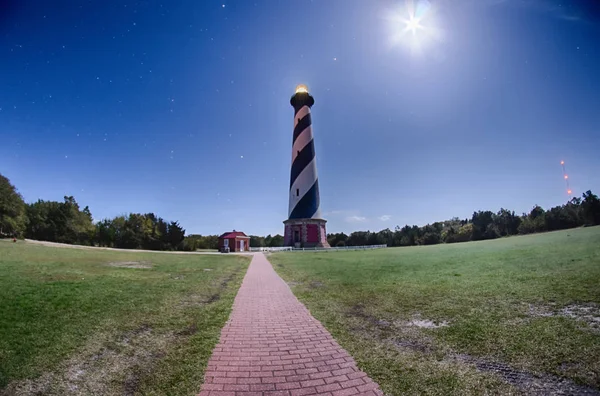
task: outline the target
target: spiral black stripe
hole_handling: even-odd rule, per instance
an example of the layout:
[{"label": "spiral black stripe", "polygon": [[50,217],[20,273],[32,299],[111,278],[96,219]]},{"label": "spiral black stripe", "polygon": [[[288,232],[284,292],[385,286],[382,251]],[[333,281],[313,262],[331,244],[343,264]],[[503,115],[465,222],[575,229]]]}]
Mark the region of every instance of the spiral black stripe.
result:
[{"label": "spiral black stripe", "polygon": [[288,219],[302,219],[311,218],[317,211],[319,207],[320,203],[318,181],[318,179],[316,179],[312,186],[296,205],[293,210]]},{"label": "spiral black stripe", "polygon": [[309,113],[306,115],[301,119],[299,121],[294,129],[293,136],[293,143],[295,142],[298,137],[305,129],[311,125],[311,114]]},{"label": "spiral black stripe", "polygon": [[306,168],[315,157],[314,140],[312,139],[299,153],[292,164],[291,170],[290,185],[290,189],[293,184],[302,171]]}]

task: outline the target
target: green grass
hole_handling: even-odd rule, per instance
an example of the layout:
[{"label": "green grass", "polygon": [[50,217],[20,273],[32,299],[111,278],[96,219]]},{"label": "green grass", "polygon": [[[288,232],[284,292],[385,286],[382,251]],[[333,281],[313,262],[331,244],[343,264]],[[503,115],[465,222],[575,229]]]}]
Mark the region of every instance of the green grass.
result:
[{"label": "green grass", "polygon": [[[190,255],[107,251],[48,247],[20,242],[16,244],[0,241],[0,394],[63,394],[67,393],[96,394],[120,394],[193,395],[199,391],[205,366],[231,309],[232,304],[250,259],[242,256]],[[125,268],[108,265],[117,262],[139,262],[152,268]]]},{"label": "green grass", "polygon": [[[356,359],[360,366],[379,383],[387,394],[474,394],[515,392],[495,374],[480,372],[456,358],[457,354],[468,354],[474,359],[505,363],[522,371],[555,375],[596,389],[600,388],[600,330],[588,322],[559,314],[563,308],[572,305],[585,306],[600,320],[600,226],[542,234],[471,243],[363,251],[316,253],[278,253],[270,256],[270,260],[298,297]],[[424,328],[408,325],[414,319],[427,319],[437,323],[448,321],[448,327]]]}]

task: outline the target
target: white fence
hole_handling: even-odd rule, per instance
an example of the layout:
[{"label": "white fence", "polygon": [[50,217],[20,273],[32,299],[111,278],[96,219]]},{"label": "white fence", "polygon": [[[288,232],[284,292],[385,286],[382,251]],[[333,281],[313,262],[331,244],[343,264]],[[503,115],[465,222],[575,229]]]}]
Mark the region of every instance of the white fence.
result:
[{"label": "white fence", "polygon": [[354,250],[371,250],[376,249],[387,248],[386,244],[382,245],[353,246],[335,247],[328,248],[320,247],[304,248],[282,247],[251,247],[250,251],[276,252],[283,251],[324,251],[328,252],[331,251]]},{"label": "white fence", "polygon": [[292,250],[292,247],[250,247],[250,251],[257,252],[267,252],[290,251]]}]

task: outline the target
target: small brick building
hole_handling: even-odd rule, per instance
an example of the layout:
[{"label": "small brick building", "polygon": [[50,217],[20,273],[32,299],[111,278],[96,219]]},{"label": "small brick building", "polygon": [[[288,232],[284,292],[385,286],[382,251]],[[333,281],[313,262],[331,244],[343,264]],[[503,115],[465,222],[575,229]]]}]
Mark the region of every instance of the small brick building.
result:
[{"label": "small brick building", "polygon": [[240,252],[249,251],[250,245],[250,238],[245,233],[234,230],[232,232],[228,232],[221,235],[218,240],[219,248],[219,252]]},{"label": "small brick building", "polygon": [[330,247],[327,241],[327,238],[325,225],[326,221],[321,219],[290,219],[285,221],[284,246],[293,246],[298,248],[303,247]]}]

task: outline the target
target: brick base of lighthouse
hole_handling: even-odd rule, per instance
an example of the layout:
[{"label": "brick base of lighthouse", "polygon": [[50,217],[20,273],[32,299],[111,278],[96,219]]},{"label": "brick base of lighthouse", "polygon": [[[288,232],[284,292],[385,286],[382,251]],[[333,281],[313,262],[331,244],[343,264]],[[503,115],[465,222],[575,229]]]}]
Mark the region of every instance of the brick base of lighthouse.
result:
[{"label": "brick base of lighthouse", "polygon": [[290,219],[283,222],[285,226],[284,239],[284,246],[290,246],[299,248],[306,247],[320,247],[329,248],[330,246],[327,241],[326,226],[326,220],[318,219]]}]

